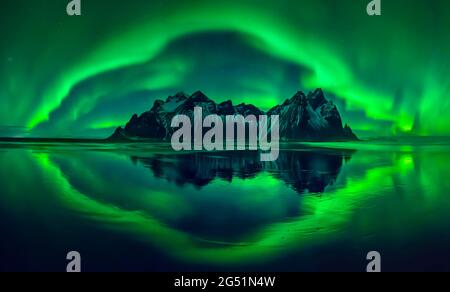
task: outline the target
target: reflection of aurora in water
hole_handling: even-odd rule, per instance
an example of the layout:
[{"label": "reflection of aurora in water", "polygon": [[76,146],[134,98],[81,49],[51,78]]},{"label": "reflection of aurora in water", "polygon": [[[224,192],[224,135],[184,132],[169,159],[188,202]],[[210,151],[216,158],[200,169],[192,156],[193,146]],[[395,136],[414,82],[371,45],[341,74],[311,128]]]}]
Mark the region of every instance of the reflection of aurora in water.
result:
[{"label": "reflection of aurora in water", "polygon": [[[184,261],[222,265],[265,262],[302,249],[331,242],[336,238],[342,236],[350,226],[355,234],[377,234],[384,230],[381,237],[403,239],[413,236],[428,224],[433,224],[449,216],[439,211],[450,203],[448,198],[442,196],[450,187],[446,181],[440,181],[442,175],[441,170],[446,168],[446,161],[450,160],[449,154],[438,149],[408,152],[378,151],[357,152],[348,163],[344,165],[336,184],[321,195],[305,194],[300,197],[283,183],[265,172],[246,180],[235,178],[231,183],[219,179],[201,190],[205,198],[220,190],[229,193],[228,200],[237,200],[241,205],[256,208],[255,212],[276,212],[284,206],[276,204],[281,197],[295,194],[299,210],[295,216],[278,220],[277,216],[269,217],[277,219],[229,241],[219,241],[204,235],[200,236],[171,227],[167,222],[181,220],[196,210],[183,198],[191,190],[161,187],[148,189],[148,171],[138,165],[134,166],[126,156],[107,152],[95,152],[81,155],[69,150],[33,150],[11,150],[0,152],[2,158],[1,177],[5,179],[7,173],[14,174],[14,180],[22,182],[24,187],[29,184],[57,198],[62,208],[71,210],[80,216],[97,223],[104,228],[143,240],[173,258]],[[3,182],[5,194],[12,194],[22,186]],[[143,208],[126,206],[126,201],[133,201],[132,197],[140,200],[135,203]],[[404,209],[394,210],[388,209],[397,207],[400,202]],[[129,173],[132,169],[138,169],[142,176],[136,175],[137,171]],[[418,216],[434,212],[433,216]],[[18,202],[11,198],[10,205]],[[251,196],[245,196],[249,191]]]}]

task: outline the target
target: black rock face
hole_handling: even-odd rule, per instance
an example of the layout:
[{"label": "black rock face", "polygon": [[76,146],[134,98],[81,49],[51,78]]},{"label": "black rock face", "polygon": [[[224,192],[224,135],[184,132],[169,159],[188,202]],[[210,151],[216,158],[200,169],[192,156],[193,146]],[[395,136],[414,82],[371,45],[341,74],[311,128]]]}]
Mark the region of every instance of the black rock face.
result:
[{"label": "black rock face", "polygon": [[183,114],[193,119],[193,112],[195,107],[202,107],[204,117],[211,114],[216,114],[223,117],[229,115],[257,116],[262,115],[279,115],[280,121],[280,140],[319,141],[340,141],[359,140],[348,125],[343,126],[341,117],[336,106],[325,98],[322,90],[318,89],[306,96],[303,92],[299,92],[282,104],[271,109],[266,113],[262,111],[253,105],[244,104],[234,105],[229,101],[217,104],[200,91],[196,92],[190,96],[181,93],[168,97],[166,101],[157,100],[150,111],[146,112],[139,116],[134,115],[124,128],[118,128],[109,139],[113,140],[136,139],[154,139],[168,141],[175,130],[171,126],[172,118],[176,115]]}]

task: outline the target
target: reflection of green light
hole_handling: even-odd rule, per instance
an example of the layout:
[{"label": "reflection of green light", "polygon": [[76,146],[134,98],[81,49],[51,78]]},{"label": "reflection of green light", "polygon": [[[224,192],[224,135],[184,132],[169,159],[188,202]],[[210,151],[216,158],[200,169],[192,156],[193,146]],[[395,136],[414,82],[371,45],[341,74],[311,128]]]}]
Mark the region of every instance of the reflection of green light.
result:
[{"label": "reflection of green light", "polygon": [[[47,154],[35,154],[36,159],[43,171],[46,181],[52,181],[53,193],[57,195],[66,206],[72,209],[80,211],[88,218],[100,222],[107,228],[132,234],[146,240],[178,258],[196,262],[223,264],[233,264],[249,262],[265,261],[290,251],[322,242],[333,236],[344,225],[348,223],[355,208],[380,193],[369,191],[392,188],[392,181],[389,177],[399,171],[405,173],[410,171],[411,156],[403,156],[391,166],[376,167],[367,171],[363,177],[349,179],[345,187],[328,192],[325,196],[305,195],[302,202],[302,207],[306,214],[291,219],[287,222],[270,224],[256,232],[243,237],[240,241],[224,245],[219,243],[210,242],[207,238],[197,238],[171,228],[144,212],[127,211],[112,205],[94,200],[73,187],[58,167],[52,163]],[[271,191],[282,185],[266,174],[260,177],[244,181],[237,180],[233,183],[241,186],[244,191],[246,187],[251,191],[253,183],[255,187],[269,183]],[[168,209],[173,208],[173,202],[165,200],[159,200],[159,207],[169,203]],[[206,241],[210,243],[207,247],[202,244]],[[219,185],[229,183],[218,181]],[[98,181],[97,186],[104,184]],[[357,164],[359,158],[354,157]]]}]

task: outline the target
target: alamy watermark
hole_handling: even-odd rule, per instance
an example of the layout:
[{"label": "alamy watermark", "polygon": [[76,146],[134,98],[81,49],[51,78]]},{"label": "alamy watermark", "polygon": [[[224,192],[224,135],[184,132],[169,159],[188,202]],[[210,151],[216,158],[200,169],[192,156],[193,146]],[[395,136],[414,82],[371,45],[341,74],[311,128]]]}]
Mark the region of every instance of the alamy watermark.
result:
[{"label": "alamy watermark", "polygon": [[66,267],[66,271],[69,273],[80,273],[81,271],[81,255],[79,252],[75,251],[71,251],[67,254],[66,258],[69,262]]},{"label": "alamy watermark", "polygon": [[366,258],[369,262],[367,266],[366,271],[369,273],[380,273],[381,271],[381,256],[380,252],[376,251],[372,251],[368,253]]},{"label": "alamy watermark", "polygon": [[[82,15],[81,6],[81,0],[71,0],[68,4],[66,9],[67,15],[72,16],[80,16]],[[369,3],[366,10],[368,15],[371,16],[380,16],[381,14],[381,0],[373,0],[369,2]]]},{"label": "alamy watermark", "polygon": [[[172,119],[171,128],[180,128],[174,132],[171,139],[172,148],[176,151],[188,151],[195,150],[218,151],[225,150],[229,151],[242,150],[246,150],[248,145],[248,150],[260,150],[267,153],[261,153],[261,161],[274,161],[278,159],[279,153],[279,115],[273,115],[269,117],[266,115],[261,115],[257,118],[254,114],[246,117],[239,115],[229,115],[224,117],[224,121],[220,116],[214,114],[206,116],[203,120],[203,111],[201,107],[195,107],[193,114],[194,117],[193,126],[190,118],[186,115],[177,115]],[[204,128],[210,129],[203,135]],[[246,136],[248,127],[248,138]]]},{"label": "alamy watermark", "polygon": [[382,15],[381,8],[381,0],[372,0],[367,6],[367,14],[370,16],[380,16]]},{"label": "alamy watermark", "polygon": [[67,15],[72,16],[80,16],[82,15],[81,8],[81,0],[71,0],[68,4],[66,9]]}]

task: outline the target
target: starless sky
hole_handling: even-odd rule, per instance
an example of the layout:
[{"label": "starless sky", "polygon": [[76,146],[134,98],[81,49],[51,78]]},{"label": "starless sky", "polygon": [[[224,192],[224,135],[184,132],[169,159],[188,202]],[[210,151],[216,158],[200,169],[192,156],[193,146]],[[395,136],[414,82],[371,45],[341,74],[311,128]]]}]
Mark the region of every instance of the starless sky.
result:
[{"label": "starless sky", "polygon": [[235,103],[246,102],[267,109],[289,98],[298,90],[308,91],[320,87],[336,102],[345,122],[349,123],[359,135],[394,135],[405,132],[423,135],[450,135],[450,2],[446,0],[383,0],[381,17],[369,17],[366,13],[367,0],[152,0],[82,0],[82,17],[70,17],[66,15],[67,0],[7,0],[1,2],[0,19],[0,135],[107,137],[116,126],[122,125],[135,113],[141,113],[151,108],[154,101],[182,91],[189,93],[200,90],[218,102],[230,99]]}]

